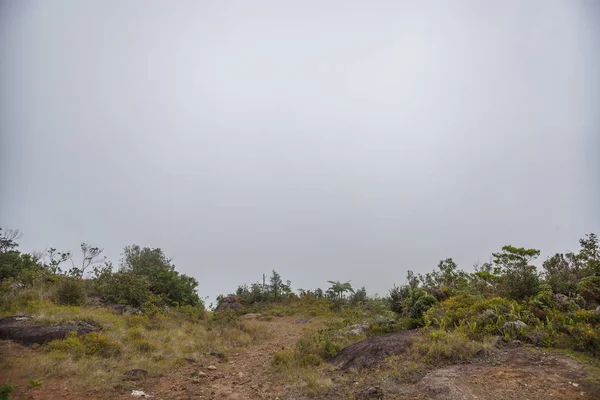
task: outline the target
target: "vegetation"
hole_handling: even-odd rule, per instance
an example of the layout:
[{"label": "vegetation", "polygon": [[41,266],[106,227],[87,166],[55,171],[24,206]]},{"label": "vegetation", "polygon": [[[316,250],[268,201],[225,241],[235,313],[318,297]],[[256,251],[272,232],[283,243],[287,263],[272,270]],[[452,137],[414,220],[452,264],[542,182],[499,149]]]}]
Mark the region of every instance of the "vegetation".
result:
[{"label": "vegetation", "polygon": [[[240,285],[233,293],[217,297],[217,306],[233,302],[240,306],[226,311],[214,312],[206,310],[196,291],[198,281],[179,272],[161,249],[133,245],[125,247],[117,269],[104,258],[102,249],[82,243],[80,247],[82,263],[76,266],[70,252],[60,252],[53,248],[41,254],[21,253],[18,246],[19,231],[0,229],[0,316],[26,314],[43,324],[72,324],[94,326],[94,332],[83,336],[72,335],[36,348],[29,357],[0,359],[1,367],[19,368],[25,378],[72,377],[80,387],[115,387],[123,384],[120,378],[127,369],[143,368],[156,375],[185,363],[185,358],[198,358],[213,351],[225,355],[234,349],[266,338],[269,334],[263,322],[286,316],[306,317],[316,322],[304,332],[293,348],[282,349],[273,356],[272,366],[279,374],[302,384],[314,391],[329,387],[332,381],[314,372],[318,368],[327,369],[326,361],[350,344],[366,338],[401,330],[420,329],[404,359],[392,358],[408,375],[423,370],[425,365],[462,362],[491,353],[501,343],[521,343],[600,357],[600,254],[598,237],[591,233],[581,239],[579,251],[550,256],[537,267],[534,262],[540,255],[540,250],[507,245],[491,255],[490,261],[476,266],[472,272],[462,271],[452,258],[441,260],[432,272],[418,275],[408,270],[404,284],[392,287],[385,298],[369,297],[364,286],[356,291],[349,281],[329,280],[326,288],[292,290],[292,284],[275,271],[260,282]],[[0,388],[0,396],[7,396],[13,386],[4,383]],[[244,313],[258,313],[258,322],[241,318]],[[113,312],[114,305],[123,306],[121,314]]]}]

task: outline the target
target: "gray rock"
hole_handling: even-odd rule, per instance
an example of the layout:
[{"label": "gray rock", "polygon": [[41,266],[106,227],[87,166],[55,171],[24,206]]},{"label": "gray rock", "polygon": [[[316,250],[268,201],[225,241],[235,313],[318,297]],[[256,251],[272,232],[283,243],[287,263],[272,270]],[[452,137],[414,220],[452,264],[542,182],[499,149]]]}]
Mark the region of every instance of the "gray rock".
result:
[{"label": "gray rock", "polygon": [[504,323],[502,328],[505,330],[512,330],[512,331],[517,333],[527,327],[527,324],[519,320],[515,321],[511,321]]},{"label": "gray rock", "polygon": [[571,301],[568,296],[565,295],[560,293],[558,293],[553,295],[553,298],[556,303],[557,310],[558,309],[562,311],[568,311],[571,307]]},{"label": "gray rock", "polygon": [[74,331],[79,335],[87,334],[93,331],[94,329],[88,327],[76,326],[39,326],[32,325],[28,326],[0,326],[0,339],[5,340],[11,340],[25,345],[42,344],[53,340],[64,339],[69,333]]},{"label": "gray rock", "polygon": [[490,309],[486,309],[482,314],[482,316],[484,320],[495,319],[497,318],[497,316],[494,310]]},{"label": "gray rock", "polygon": [[369,325],[367,324],[357,324],[350,327],[349,333],[353,335],[359,335],[368,331],[369,329]]},{"label": "gray rock", "polygon": [[0,326],[19,325],[24,325],[22,324],[26,322],[32,320],[32,317],[25,315],[18,315],[14,316],[10,316],[6,317],[0,319]]}]

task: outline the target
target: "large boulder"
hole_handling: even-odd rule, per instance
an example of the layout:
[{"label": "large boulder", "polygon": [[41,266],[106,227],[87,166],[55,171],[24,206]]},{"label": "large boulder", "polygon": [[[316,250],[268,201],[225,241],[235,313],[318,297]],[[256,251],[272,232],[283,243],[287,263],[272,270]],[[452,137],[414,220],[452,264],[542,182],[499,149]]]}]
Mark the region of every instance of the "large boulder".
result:
[{"label": "large boulder", "polygon": [[384,361],[387,356],[404,353],[412,345],[412,337],[419,331],[413,330],[407,331],[400,331],[373,337],[353,344],[343,349],[334,357],[329,362],[335,367],[341,370],[360,369],[376,365]]},{"label": "large boulder", "polygon": [[230,310],[236,311],[240,310],[244,307],[243,306],[239,297],[237,296],[227,296],[223,298],[222,298],[215,310],[215,312],[225,311]]},{"label": "large boulder", "polygon": [[96,329],[90,326],[66,325],[57,326],[31,325],[32,318],[24,315],[6,317],[0,320],[0,340],[11,340],[18,343],[26,345],[41,344],[54,340],[63,339],[71,332],[75,332],[79,335],[90,333]]},{"label": "large boulder", "polygon": [[76,326],[48,326],[31,325],[27,326],[0,326],[0,340],[11,340],[25,345],[42,344],[51,341],[65,338],[69,333],[74,331],[79,335],[90,333],[94,330],[88,327]]}]

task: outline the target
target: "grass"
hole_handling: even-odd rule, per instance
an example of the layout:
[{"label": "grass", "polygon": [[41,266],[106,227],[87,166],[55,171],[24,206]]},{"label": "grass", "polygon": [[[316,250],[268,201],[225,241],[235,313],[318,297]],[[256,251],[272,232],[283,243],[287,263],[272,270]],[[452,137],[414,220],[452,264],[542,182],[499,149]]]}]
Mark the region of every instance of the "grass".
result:
[{"label": "grass", "polygon": [[[567,349],[545,349],[543,350],[558,354],[566,355],[579,362],[584,366],[587,375],[586,380],[592,383],[596,384],[600,384],[600,359],[593,357],[588,354],[573,350]],[[532,350],[533,351],[540,351],[538,350]]]},{"label": "grass", "polygon": [[9,355],[1,360],[0,368],[11,368],[19,372],[23,378],[45,379],[49,378],[70,379],[76,389],[111,389],[123,384],[121,378],[124,372],[133,369],[146,369],[150,376],[160,375],[172,368],[186,364],[185,358],[199,359],[211,352],[227,353],[233,350],[267,338],[269,334],[263,326],[253,321],[243,321],[234,316],[201,320],[197,318],[187,318],[176,312],[165,315],[120,315],[103,308],[56,306],[46,302],[37,302],[13,313],[26,312],[38,322],[44,324],[69,324],[92,323],[99,328],[98,332],[79,337],[71,336],[63,340],[55,341],[13,357]]}]

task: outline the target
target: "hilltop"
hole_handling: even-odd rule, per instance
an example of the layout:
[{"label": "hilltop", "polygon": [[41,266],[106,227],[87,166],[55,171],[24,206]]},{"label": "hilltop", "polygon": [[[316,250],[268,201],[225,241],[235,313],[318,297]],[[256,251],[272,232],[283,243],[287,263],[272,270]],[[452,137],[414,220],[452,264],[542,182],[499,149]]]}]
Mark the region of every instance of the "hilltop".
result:
[{"label": "hilltop", "polygon": [[268,281],[239,285],[234,292],[220,296],[215,310],[206,309],[195,290],[196,280],[178,273],[161,250],[127,246],[118,271],[102,257],[102,249],[82,244],[83,265],[66,269],[71,255],[51,249],[44,257],[19,252],[15,231],[5,231],[0,241],[0,366],[1,398],[55,399],[125,399],[143,393],[157,399],[336,399],[341,398],[438,399],[547,399],[598,398],[600,394],[600,257],[596,234],[585,235],[577,253],[557,254],[544,261],[541,272],[532,265],[540,250],[506,246],[473,272],[464,272],[450,259],[442,260],[433,272],[423,275],[408,273],[406,286],[393,287],[385,298],[370,298],[363,288],[355,290],[349,282],[329,281],[327,289],[294,290],[275,270]]}]

